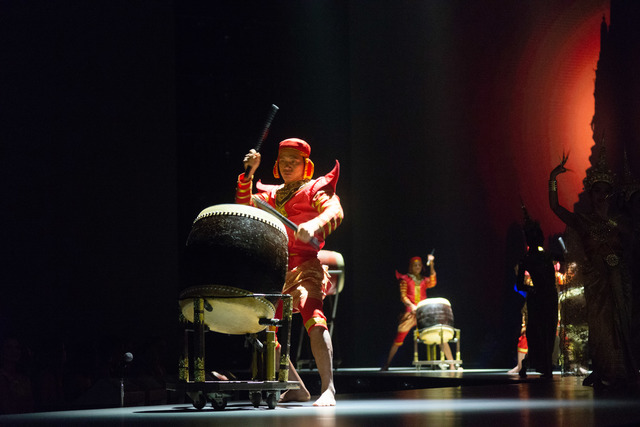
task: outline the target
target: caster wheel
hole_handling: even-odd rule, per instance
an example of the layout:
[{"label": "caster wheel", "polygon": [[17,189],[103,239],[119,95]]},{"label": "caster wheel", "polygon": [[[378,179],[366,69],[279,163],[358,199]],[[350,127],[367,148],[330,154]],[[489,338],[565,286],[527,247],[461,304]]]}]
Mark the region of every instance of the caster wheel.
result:
[{"label": "caster wheel", "polygon": [[269,409],[274,409],[277,405],[278,401],[278,397],[276,393],[270,393],[267,395],[266,402]]},{"label": "caster wheel", "polygon": [[216,398],[212,399],[212,406],[214,410],[222,410],[226,407],[227,403],[227,398],[225,397],[221,397],[223,398]]},{"label": "caster wheel", "polygon": [[204,408],[207,402],[206,396],[202,393],[198,393],[196,397],[194,399],[192,396],[193,401],[193,405],[196,409],[200,410]]},{"label": "caster wheel", "polygon": [[260,392],[252,392],[250,395],[250,400],[252,404],[255,408],[258,408],[259,407],[261,402],[262,402],[262,393]]}]

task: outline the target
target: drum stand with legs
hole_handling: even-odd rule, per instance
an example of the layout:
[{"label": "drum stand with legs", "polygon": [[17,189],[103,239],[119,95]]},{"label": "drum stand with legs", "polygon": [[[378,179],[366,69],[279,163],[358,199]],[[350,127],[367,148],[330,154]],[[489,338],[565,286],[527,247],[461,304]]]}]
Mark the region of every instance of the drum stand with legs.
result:
[{"label": "drum stand with legs", "polygon": [[[455,360],[447,360],[443,351],[440,348],[440,359],[437,358],[438,347],[444,344],[444,329],[451,329],[449,326],[441,325],[439,331],[440,342],[425,342],[420,339],[420,334],[417,328],[414,331],[414,357],[413,364],[417,370],[420,370],[422,366],[429,366],[433,369],[442,365],[448,366],[453,364],[459,367],[463,364],[462,363],[460,352],[460,329],[453,328],[454,333],[453,338],[448,341],[448,343],[455,343]],[[419,343],[424,343],[426,346],[426,360],[420,360],[419,353]],[[430,329],[437,329],[437,325],[436,327]]]},{"label": "drum stand with legs", "polygon": [[[257,408],[264,399],[269,409],[274,409],[280,397],[280,393],[289,389],[299,389],[300,385],[298,381],[288,381],[289,357],[292,308],[292,299],[290,295],[282,294],[250,294],[243,298],[280,298],[283,303],[283,320],[262,318],[258,321],[268,327],[268,330],[256,333],[246,334],[246,340],[252,344],[253,354],[251,370],[252,376],[251,381],[205,381],[205,318],[204,314],[207,307],[207,298],[211,299],[212,295],[190,297],[193,307],[193,318],[192,329],[185,327],[183,341],[183,354],[180,361],[177,383],[168,385],[166,389],[186,393],[192,401],[196,409],[203,409],[209,400],[214,410],[223,410],[233,392],[248,391],[251,404]],[[276,336],[275,327],[279,327],[281,350],[278,370],[276,370]],[[193,356],[189,355],[189,333],[193,333]],[[183,315],[180,320],[185,320]]]}]

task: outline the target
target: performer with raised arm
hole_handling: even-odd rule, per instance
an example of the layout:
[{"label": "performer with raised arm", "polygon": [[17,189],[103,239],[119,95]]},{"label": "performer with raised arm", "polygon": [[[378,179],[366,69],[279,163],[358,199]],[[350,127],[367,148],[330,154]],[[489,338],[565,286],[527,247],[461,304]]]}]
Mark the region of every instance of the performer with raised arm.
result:
[{"label": "performer with raised arm", "polygon": [[565,224],[576,232],[586,257],[579,267],[583,273],[589,334],[588,345],[594,371],[582,383],[600,389],[638,387],[638,372],[631,349],[630,327],[631,315],[631,294],[629,277],[622,254],[621,234],[631,231],[621,216],[610,214],[609,201],[613,189],[614,175],[607,167],[604,148],[601,148],[597,164],[588,169],[583,184],[591,205],[589,211],[582,213],[572,212],[561,206],[558,200],[558,176],[568,170],[564,167],[569,157],[564,154],[560,164],[551,171],[549,182],[549,201],[551,209]]},{"label": "performer with raised arm", "polygon": [[[558,319],[558,299],[556,285],[556,277],[553,258],[543,247],[545,238],[539,223],[531,219],[523,205],[525,220],[523,228],[527,245],[527,252],[518,265],[517,282],[517,289],[527,292],[526,302],[528,315],[526,326],[526,336],[528,347],[528,351],[520,366],[519,375],[525,378],[528,365],[542,374],[543,379],[552,379],[553,355]],[[530,285],[527,284],[526,275],[528,272]]]},{"label": "performer with raised arm", "polygon": [[[323,247],[326,237],[339,226],[343,218],[343,209],[335,192],[339,174],[339,162],[329,174],[313,180],[314,164],[309,158],[311,148],[307,142],[296,137],[280,141],[278,157],[273,169],[274,177],[284,179],[284,185],[265,185],[260,182],[256,183],[257,194],[252,194],[252,179],[261,159],[260,153],[253,149],[244,157],[245,173],[239,175],[236,192],[236,203],[254,205],[254,200],[259,199],[269,204],[298,227],[295,231],[287,227],[289,256],[286,280],[282,292],[293,296],[293,311],[300,313],[309,336],[311,348],[321,380],[321,396],[314,402],[314,406],[332,406],[336,405],[333,375],[333,348],[323,309],[323,300],[329,279],[318,258],[318,250]],[[281,402],[310,400],[310,394],[290,361],[289,369],[290,377],[301,384],[300,390],[287,390],[281,397]]]},{"label": "performer with raised arm", "polygon": [[[416,311],[419,302],[427,298],[427,289],[435,287],[437,279],[434,263],[435,257],[430,253],[427,263],[429,267],[429,276],[422,276],[424,268],[422,258],[416,256],[410,259],[409,266],[409,270],[407,274],[401,274],[396,271],[396,277],[399,283],[400,298],[405,307],[405,311],[400,317],[396,337],[391,347],[385,365],[380,369],[387,372],[393,359],[398,350],[403,344],[406,337],[411,330],[417,326]],[[448,360],[454,360],[448,342],[444,342],[441,348]],[[450,368],[455,370],[455,365],[451,364]]]}]

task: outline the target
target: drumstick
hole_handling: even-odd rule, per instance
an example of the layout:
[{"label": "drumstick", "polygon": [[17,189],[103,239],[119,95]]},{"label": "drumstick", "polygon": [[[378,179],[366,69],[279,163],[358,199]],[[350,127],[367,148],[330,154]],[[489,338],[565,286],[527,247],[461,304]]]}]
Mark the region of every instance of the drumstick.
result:
[{"label": "drumstick", "polygon": [[[279,109],[275,104],[272,104],[269,110],[268,116],[263,129],[262,133],[258,142],[254,148],[255,152],[259,152],[262,144],[266,138],[270,128],[272,122],[276,114]],[[247,166],[245,169],[245,176],[248,171],[248,167]]]},{"label": "drumstick", "polygon": [[[431,261],[429,258],[426,264],[427,267],[430,266]],[[435,252],[435,248],[434,248],[429,255],[433,255]]]},{"label": "drumstick", "polygon": [[[272,214],[282,221],[284,225],[296,232],[298,231],[298,226],[267,203],[259,198],[255,197],[253,201],[258,207]],[[313,235],[308,243],[312,245],[316,250],[320,250],[319,240],[315,237]]]}]

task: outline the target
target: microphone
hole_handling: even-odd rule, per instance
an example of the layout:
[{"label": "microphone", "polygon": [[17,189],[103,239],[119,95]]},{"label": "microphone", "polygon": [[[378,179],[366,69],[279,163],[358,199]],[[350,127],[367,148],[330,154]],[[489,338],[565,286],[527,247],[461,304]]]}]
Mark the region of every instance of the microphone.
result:
[{"label": "microphone", "polygon": [[125,368],[126,368],[128,364],[132,362],[133,358],[133,356],[131,352],[125,352],[122,358],[122,367]]}]

